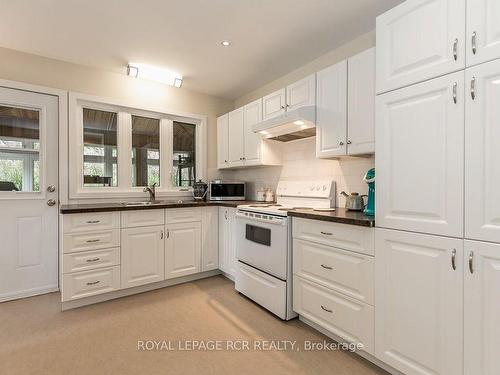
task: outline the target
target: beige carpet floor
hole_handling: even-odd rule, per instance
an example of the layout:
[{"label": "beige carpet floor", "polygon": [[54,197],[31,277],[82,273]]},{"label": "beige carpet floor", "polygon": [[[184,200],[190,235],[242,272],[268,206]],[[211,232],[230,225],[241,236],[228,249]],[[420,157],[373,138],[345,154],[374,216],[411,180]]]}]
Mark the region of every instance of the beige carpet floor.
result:
[{"label": "beige carpet floor", "polygon": [[[354,354],[343,351],[306,351],[302,350],[270,351],[249,350],[239,351],[183,351],[186,340],[219,340],[226,345],[226,340],[246,340],[252,346],[261,340],[296,340],[299,348],[307,341],[322,342],[326,337],[296,319],[288,322],[281,321],[251,301],[235,292],[233,283],[221,276],[210,278],[64,312],[60,312],[59,293],[54,293],[0,304],[0,374],[12,375],[25,374],[69,375],[74,374],[119,375],[164,374],[274,374],[369,375],[386,373]],[[169,342],[173,350],[157,350],[149,351],[137,350],[140,341],[155,340]]]}]

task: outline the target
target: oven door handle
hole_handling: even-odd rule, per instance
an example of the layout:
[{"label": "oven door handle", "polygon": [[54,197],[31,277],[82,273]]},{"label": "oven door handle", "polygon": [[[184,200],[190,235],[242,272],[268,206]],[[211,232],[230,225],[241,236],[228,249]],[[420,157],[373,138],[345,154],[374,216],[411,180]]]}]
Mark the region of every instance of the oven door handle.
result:
[{"label": "oven door handle", "polygon": [[271,220],[266,219],[258,218],[254,216],[248,216],[243,213],[237,212],[236,215],[237,218],[245,219],[249,221],[263,222],[264,223],[270,224],[283,226],[287,224],[287,222],[286,218],[278,218]]}]

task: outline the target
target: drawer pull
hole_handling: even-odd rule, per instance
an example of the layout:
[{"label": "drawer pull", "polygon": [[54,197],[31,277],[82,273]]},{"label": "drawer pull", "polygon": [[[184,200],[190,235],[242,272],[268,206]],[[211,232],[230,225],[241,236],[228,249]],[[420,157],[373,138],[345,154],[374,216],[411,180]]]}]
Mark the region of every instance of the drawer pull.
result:
[{"label": "drawer pull", "polygon": [[94,239],[92,240],[88,240],[85,242],[90,243],[95,243],[100,241],[100,239]]},{"label": "drawer pull", "polygon": [[100,223],[100,220],[89,220],[91,221],[88,221],[85,223],[92,224]]},{"label": "drawer pull", "polygon": [[98,280],[97,281],[89,282],[86,283],[86,285],[90,286],[95,285],[101,282]]},{"label": "drawer pull", "polygon": [[322,267],[329,270],[333,270],[333,267],[324,265],[325,264],[321,264],[321,268]]},{"label": "drawer pull", "polygon": [[321,234],[330,236],[333,234],[331,232],[327,232],[321,231]]},{"label": "drawer pull", "polygon": [[91,262],[96,262],[100,260],[100,258],[93,258],[92,259],[88,259],[85,261],[90,263]]},{"label": "drawer pull", "polygon": [[324,307],[325,306],[321,305],[321,308],[325,311],[329,313],[333,313],[333,311]]}]

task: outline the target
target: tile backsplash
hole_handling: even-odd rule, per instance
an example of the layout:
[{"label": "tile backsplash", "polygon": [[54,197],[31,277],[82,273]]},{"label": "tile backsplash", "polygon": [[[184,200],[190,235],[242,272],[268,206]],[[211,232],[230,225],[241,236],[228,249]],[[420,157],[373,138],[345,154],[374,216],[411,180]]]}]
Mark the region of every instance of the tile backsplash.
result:
[{"label": "tile backsplash", "polygon": [[283,165],[278,167],[259,167],[236,170],[222,170],[212,169],[208,171],[209,180],[217,179],[230,180],[239,180],[247,182],[247,199],[256,199],[256,192],[260,187],[270,188],[275,191],[279,180],[312,180],[331,179],[336,181],[337,207],[343,207],[346,199],[339,193],[344,190],[348,193],[355,192],[366,195],[368,188],[363,178],[367,170],[374,167],[374,157],[351,157],[334,160],[318,159],[315,155],[315,137],[284,143],[283,148]]}]

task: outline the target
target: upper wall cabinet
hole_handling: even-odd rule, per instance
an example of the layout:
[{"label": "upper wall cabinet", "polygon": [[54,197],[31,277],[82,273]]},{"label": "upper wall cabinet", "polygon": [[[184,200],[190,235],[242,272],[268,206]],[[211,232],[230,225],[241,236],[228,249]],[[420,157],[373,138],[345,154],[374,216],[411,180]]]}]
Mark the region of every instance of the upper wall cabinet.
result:
[{"label": "upper wall cabinet", "polygon": [[500,1],[496,0],[467,0],[467,37],[468,41],[467,48],[467,66],[471,66],[495,59],[500,58]]},{"label": "upper wall cabinet", "polygon": [[246,165],[256,165],[260,164],[261,156],[261,145],[263,141],[260,134],[253,132],[252,127],[253,125],[262,121],[262,98],[248,104],[243,107],[244,119],[244,160]]},{"label": "upper wall cabinet", "polygon": [[228,132],[229,128],[229,114],[226,114],[217,118],[217,164],[219,169],[223,168],[227,168],[229,165],[229,156],[228,154],[229,150],[228,148],[229,142],[228,138],[229,134]]},{"label": "upper wall cabinet", "polygon": [[376,220],[379,227],[389,228],[456,237],[463,237],[464,125],[464,76],[462,71],[382,95],[377,97],[376,158],[377,176],[376,203]]},{"label": "upper wall cabinet", "polygon": [[244,164],[244,115],[243,108],[239,108],[229,113],[228,132],[228,144],[229,166],[234,167],[240,166]]},{"label": "upper wall cabinet", "polygon": [[263,97],[263,120],[267,120],[281,115],[287,111],[294,110],[304,106],[314,106],[316,103],[316,92],[315,88],[316,84],[316,75],[313,74],[284,88]]},{"label": "upper wall cabinet", "polygon": [[[403,3],[377,18],[377,93],[381,93],[457,71],[465,67],[465,52],[466,48],[465,37],[466,0],[411,0]],[[485,0],[476,0],[472,3],[480,2],[484,4]],[[490,0],[492,4],[498,0]],[[496,25],[497,31],[500,26]]]}]

